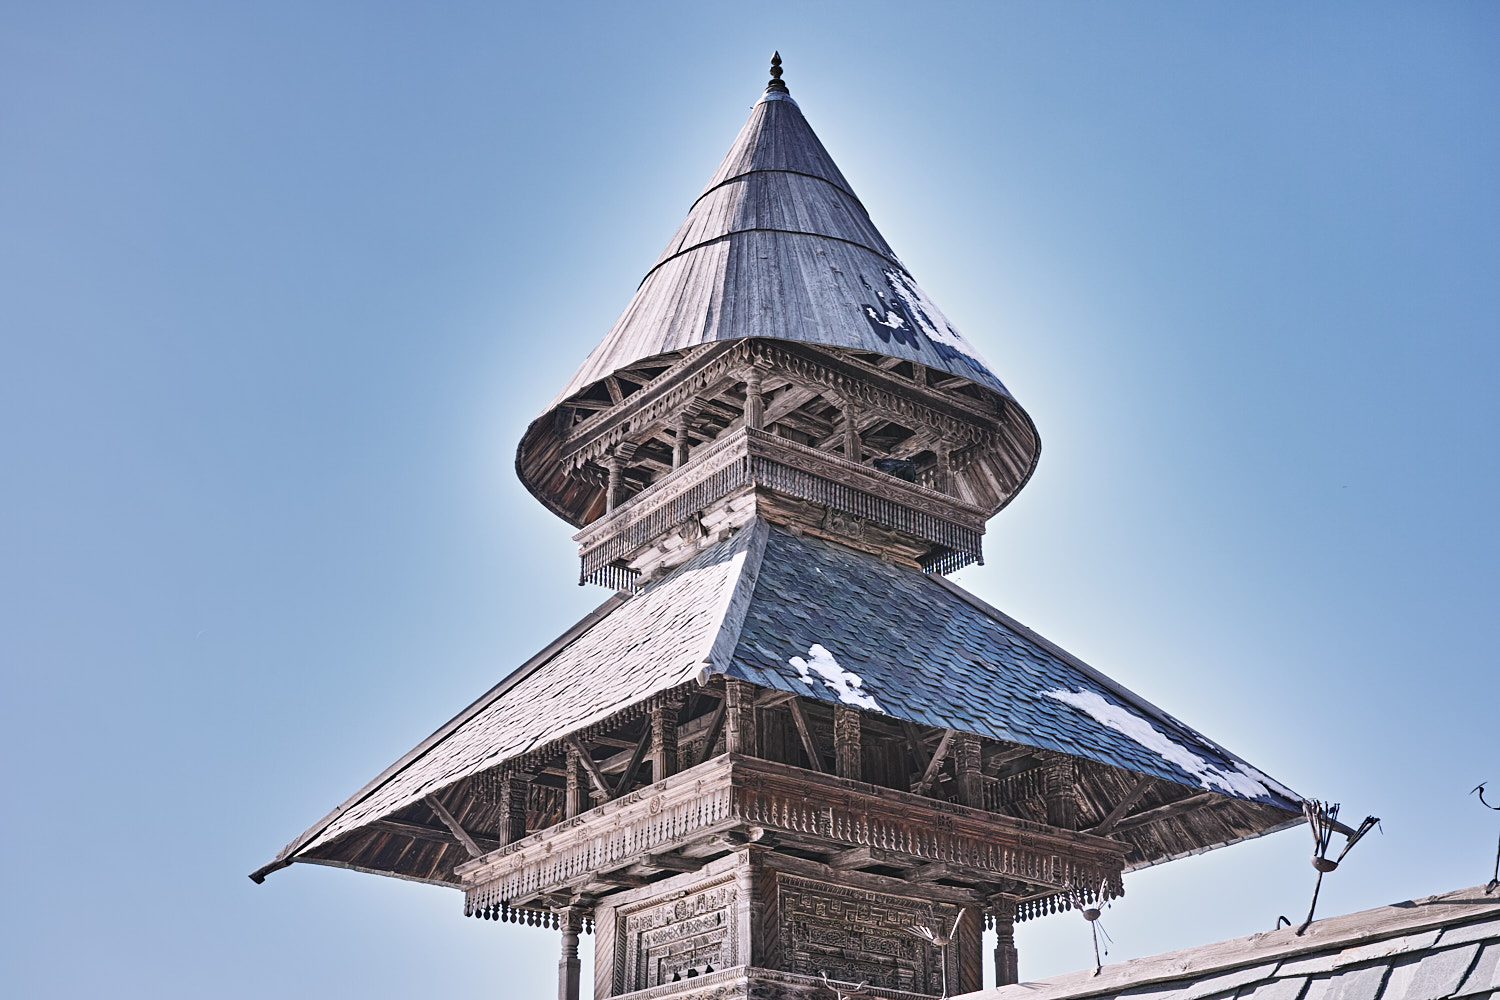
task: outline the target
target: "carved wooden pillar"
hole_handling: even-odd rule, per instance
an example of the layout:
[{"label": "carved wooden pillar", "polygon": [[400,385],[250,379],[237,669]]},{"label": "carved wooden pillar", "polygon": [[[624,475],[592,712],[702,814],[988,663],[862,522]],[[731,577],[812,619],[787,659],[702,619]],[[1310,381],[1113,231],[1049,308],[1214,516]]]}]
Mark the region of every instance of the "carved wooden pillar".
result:
[{"label": "carved wooden pillar", "polygon": [[846,400],[843,405],[844,423],[844,440],[843,449],[845,457],[856,463],[862,462],[862,442],[858,426],[860,414],[858,408],[852,401]]},{"label": "carved wooden pillar", "polygon": [[563,909],[560,914],[561,940],[561,952],[558,968],[559,983],[558,988],[558,1000],[580,1000],[581,965],[578,953],[579,935],[582,929],[583,915],[579,907],[570,906]]},{"label": "carved wooden pillar", "polygon": [[502,846],[523,838],[526,834],[527,802],[533,775],[521,773],[513,773],[505,775],[500,784],[500,839]]},{"label": "carved wooden pillar", "polygon": [[732,678],[725,678],[726,705],[725,730],[726,752],[757,756],[756,721],[754,704],[755,688],[747,682]]},{"label": "carved wooden pillar", "polygon": [[619,501],[620,487],[623,465],[622,459],[617,454],[611,454],[606,461],[606,465],[608,476],[606,490],[606,516],[612,514]]},{"label": "carved wooden pillar", "polygon": [[935,488],[940,492],[950,495],[954,493],[952,463],[950,446],[947,441],[939,441],[936,446]]},{"label": "carved wooden pillar", "polygon": [[688,455],[687,430],[689,419],[685,413],[679,413],[674,421],[674,442],[672,456],[672,469],[676,470],[686,463]]},{"label": "carved wooden pillar", "polygon": [[577,748],[570,745],[567,750],[565,769],[566,788],[565,793],[565,817],[570,818],[588,810],[592,805],[589,780],[580,759],[581,755]]},{"label": "carved wooden pillar", "polygon": [[623,500],[622,489],[623,469],[636,452],[638,445],[632,442],[620,442],[614,449],[606,461],[608,476],[606,492],[606,515],[610,514]]},{"label": "carved wooden pillar", "polygon": [[1070,757],[1060,755],[1044,763],[1044,794],[1049,825],[1075,831],[1078,827],[1078,811],[1075,791],[1076,777],[1076,761]]},{"label": "carved wooden pillar", "polygon": [[992,907],[991,911],[997,938],[997,945],[994,953],[995,969],[995,983],[997,987],[1019,983],[1018,956],[1014,935],[1015,901],[1008,899],[1000,899]]},{"label": "carved wooden pillar", "polygon": [[840,704],[834,707],[833,726],[836,774],[840,777],[863,781],[862,768],[861,725],[860,712],[856,707]]},{"label": "carved wooden pillar", "polygon": [[652,782],[658,781],[678,772],[678,746],[677,735],[679,702],[667,701],[652,707],[650,716],[651,740],[649,757],[652,767]]},{"label": "carved wooden pillar", "polygon": [[985,807],[981,761],[981,739],[976,735],[959,732],[955,735],[953,749],[959,801],[963,805],[981,809]]},{"label": "carved wooden pillar", "polygon": [[763,381],[761,370],[752,367],[746,377],[746,399],[744,413],[744,424],[747,428],[756,429],[763,429],[764,423],[764,404],[762,392]]}]

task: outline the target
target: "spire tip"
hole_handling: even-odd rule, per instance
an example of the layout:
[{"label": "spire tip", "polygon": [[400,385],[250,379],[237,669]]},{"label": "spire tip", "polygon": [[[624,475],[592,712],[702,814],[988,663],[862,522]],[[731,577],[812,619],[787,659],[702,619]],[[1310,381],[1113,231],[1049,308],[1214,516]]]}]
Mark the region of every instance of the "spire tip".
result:
[{"label": "spire tip", "polygon": [[767,92],[789,93],[787,86],[781,79],[782,73],[781,65],[782,61],[778,50],[772,55],[770,73],[771,79],[766,88]]}]

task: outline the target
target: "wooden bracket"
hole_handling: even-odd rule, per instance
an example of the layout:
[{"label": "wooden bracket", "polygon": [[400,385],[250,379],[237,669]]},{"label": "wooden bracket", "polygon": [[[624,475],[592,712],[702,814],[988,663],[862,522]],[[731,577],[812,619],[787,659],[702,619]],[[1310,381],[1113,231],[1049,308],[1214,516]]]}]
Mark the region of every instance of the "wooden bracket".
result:
[{"label": "wooden bracket", "polygon": [[957,733],[952,729],[946,729],[937,749],[928,763],[922,777],[913,788],[913,792],[924,795],[936,778],[939,770]]},{"label": "wooden bracket", "polygon": [[452,833],[464,847],[472,859],[481,856],[485,853],[471,836],[459,823],[435,794],[426,797],[425,802],[438,818]]},{"label": "wooden bracket", "polygon": [[820,759],[818,751],[799,699],[793,696],[787,704],[809,761],[810,769],[821,774],[825,770]]},{"label": "wooden bracket", "polygon": [[1087,832],[1097,836],[1104,836],[1114,829],[1128,811],[1141,797],[1149,786],[1155,779],[1149,776],[1141,776],[1105,817],[1102,822]]}]

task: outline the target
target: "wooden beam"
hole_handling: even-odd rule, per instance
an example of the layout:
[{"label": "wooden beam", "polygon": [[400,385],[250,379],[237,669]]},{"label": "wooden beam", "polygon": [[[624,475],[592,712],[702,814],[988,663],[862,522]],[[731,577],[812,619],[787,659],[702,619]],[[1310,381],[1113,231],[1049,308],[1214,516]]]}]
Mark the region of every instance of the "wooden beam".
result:
[{"label": "wooden beam", "polygon": [[923,775],[917,784],[913,787],[913,791],[918,794],[925,794],[928,787],[932,784],[956,734],[954,729],[946,729],[937,749],[928,763]]},{"label": "wooden beam", "polygon": [[576,736],[569,736],[566,741],[578,751],[580,763],[589,777],[591,782],[604,799],[613,798],[612,790],[605,776],[602,772],[589,751]]},{"label": "wooden beam", "polygon": [[471,857],[477,858],[485,853],[468,833],[453,816],[436,795],[430,795],[426,797],[425,802],[438,818],[453,834],[464,847]]},{"label": "wooden beam", "polygon": [[[437,843],[450,844],[459,844],[458,840],[449,829],[426,826],[422,824],[390,819],[383,819],[370,822],[369,828]],[[497,842],[485,839],[476,839],[476,843],[487,852],[495,849],[499,846]]]},{"label": "wooden beam", "polygon": [[951,865],[943,862],[937,862],[917,866],[904,873],[902,877],[906,880],[912,882],[921,882],[934,881],[938,879],[951,876],[955,874]]},{"label": "wooden beam", "polygon": [[645,857],[640,863],[642,867],[679,872],[695,872],[704,867],[707,863],[705,859],[690,858],[677,854],[652,854]]},{"label": "wooden beam", "polygon": [[1135,814],[1117,822],[1114,831],[1120,832],[1166,819],[1174,818],[1216,801],[1220,797],[1214,792],[1204,792]]},{"label": "wooden beam", "polygon": [[1102,822],[1086,832],[1098,836],[1109,834],[1124,817],[1127,812],[1141,797],[1149,786],[1155,779],[1149,776],[1141,776],[1137,781],[1106,815]]},{"label": "wooden beam", "polygon": [[699,761],[705,760],[712,756],[716,744],[723,727],[726,715],[726,698],[721,698],[710,719],[705,736],[704,748]]},{"label": "wooden beam", "polygon": [[766,709],[781,705],[795,698],[796,693],[772,689],[767,689],[756,696],[755,707],[759,709]]},{"label": "wooden beam", "polygon": [[621,774],[609,798],[615,798],[627,791],[647,753],[652,741],[653,728],[648,718],[644,727],[642,735],[627,766]]},{"label": "wooden beam", "polygon": [[809,761],[810,770],[823,774],[824,769],[799,699],[792,697],[787,704]]},{"label": "wooden beam", "polygon": [[901,725],[917,766],[925,772],[929,764],[929,756],[921,736],[913,723],[903,719]]}]

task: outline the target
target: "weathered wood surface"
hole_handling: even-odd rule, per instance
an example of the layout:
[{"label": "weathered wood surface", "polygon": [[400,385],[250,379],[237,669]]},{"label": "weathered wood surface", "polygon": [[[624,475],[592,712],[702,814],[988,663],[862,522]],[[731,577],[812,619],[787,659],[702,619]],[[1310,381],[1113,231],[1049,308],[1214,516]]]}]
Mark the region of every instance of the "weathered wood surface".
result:
[{"label": "weathered wood surface", "polygon": [[893,270],[910,280],[793,102],[765,101],[757,104],[735,144],[619,320],[561,394],[559,400],[639,360],[701,342],[762,335],[811,341],[905,357],[964,377],[982,376],[994,388],[1005,391],[974,350],[929,303],[928,314],[946,354],[920,338],[880,337],[863,312],[863,306],[881,307],[875,289],[891,297],[885,273]]},{"label": "weathered wood surface", "polygon": [[458,868],[472,910],[510,903],[587,884],[597,873],[626,869],[648,855],[675,851],[734,830],[755,830],[826,846],[830,855],[849,847],[869,847],[910,858],[914,863],[947,862],[971,872],[985,873],[997,883],[1027,885],[1032,895],[1073,885],[1118,884],[1125,848],[1108,840],[1048,829],[1044,826],[757,759],[727,755],[603,805]]}]

